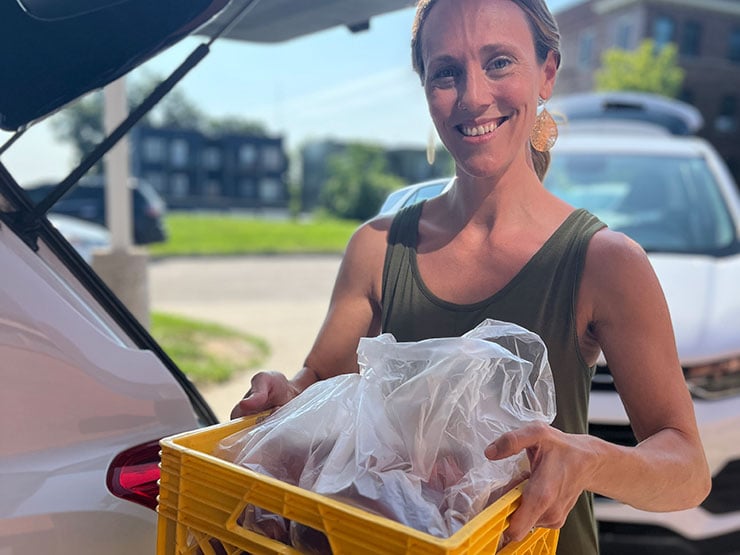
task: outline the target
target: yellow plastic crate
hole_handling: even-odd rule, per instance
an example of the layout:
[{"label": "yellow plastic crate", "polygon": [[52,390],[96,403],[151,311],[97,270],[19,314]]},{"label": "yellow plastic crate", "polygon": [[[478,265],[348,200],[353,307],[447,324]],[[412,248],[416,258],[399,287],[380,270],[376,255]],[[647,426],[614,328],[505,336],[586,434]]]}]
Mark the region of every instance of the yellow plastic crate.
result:
[{"label": "yellow plastic crate", "polygon": [[[254,425],[257,417],[250,417],[166,438],[160,442],[162,454],[158,518],[157,555],[257,555],[300,554],[297,550],[242,527],[237,521],[247,505],[254,505],[323,532],[328,538],[334,555],[466,555],[495,553],[509,516],[519,504],[522,489],[517,488],[507,493],[449,538],[438,538],[352,506],[279,481],[222,460],[210,454],[223,438]],[[559,530],[536,529],[522,541],[504,547],[498,555],[555,555]]]}]

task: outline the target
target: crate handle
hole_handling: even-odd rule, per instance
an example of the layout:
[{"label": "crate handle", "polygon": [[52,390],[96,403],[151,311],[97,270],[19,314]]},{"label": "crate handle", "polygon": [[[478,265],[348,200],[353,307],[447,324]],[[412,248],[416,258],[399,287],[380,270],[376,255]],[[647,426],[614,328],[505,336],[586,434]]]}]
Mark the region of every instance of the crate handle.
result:
[{"label": "crate handle", "polygon": [[247,499],[250,492],[248,491],[229,516],[225,524],[225,528],[230,532],[239,536],[252,544],[247,548],[255,555],[302,555],[300,552],[288,545],[247,528],[238,522],[248,505],[258,506],[254,502]]}]

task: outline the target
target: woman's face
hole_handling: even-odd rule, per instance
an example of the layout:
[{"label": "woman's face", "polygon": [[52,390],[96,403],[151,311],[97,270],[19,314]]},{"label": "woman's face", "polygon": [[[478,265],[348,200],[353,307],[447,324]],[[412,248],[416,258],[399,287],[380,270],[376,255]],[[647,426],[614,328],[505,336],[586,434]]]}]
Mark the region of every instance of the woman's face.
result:
[{"label": "woman's face", "polygon": [[512,163],[528,164],[529,157],[529,135],[535,118],[539,97],[550,98],[557,68],[552,53],[542,66],[537,59],[533,37],[525,13],[511,0],[439,0],[429,13],[422,30],[421,45],[425,71],[424,87],[432,118],[442,141],[457,163],[458,169],[474,177],[501,176]]}]

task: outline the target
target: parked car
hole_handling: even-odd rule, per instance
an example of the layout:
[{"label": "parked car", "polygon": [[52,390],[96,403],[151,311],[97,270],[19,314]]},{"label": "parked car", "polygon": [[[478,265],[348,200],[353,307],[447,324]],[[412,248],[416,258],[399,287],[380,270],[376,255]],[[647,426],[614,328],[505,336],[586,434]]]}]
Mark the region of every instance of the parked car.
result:
[{"label": "parked car", "polygon": [[51,214],[47,217],[52,224],[60,232],[75,249],[85,262],[89,264],[92,262],[93,254],[95,250],[110,248],[111,242],[110,233],[105,227],[80,219],[60,214]]},{"label": "parked car", "polygon": [[[697,129],[693,109],[670,101],[663,104],[655,96],[611,95],[579,95],[578,107],[602,105],[602,111],[590,109],[570,114],[552,153],[552,162],[544,183],[548,189],[573,205],[590,210],[616,231],[624,232],[644,247],[663,287],[673,322],[679,356],[693,400],[699,428],[713,476],[712,492],[699,508],[679,512],[656,513],[642,511],[602,497],[595,500],[602,555],[632,552],[654,555],[727,555],[740,553],[740,327],[740,193],[723,161],[706,141],[684,132],[688,128]],[[589,419],[591,433],[613,443],[632,445],[636,442],[603,356],[592,384]],[[415,201],[409,194],[395,204],[391,212]],[[683,125],[675,120],[689,113]],[[425,185],[407,186],[407,192]],[[619,113],[620,106],[629,113]]]},{"label": "parked car", "polygon": [[[0,161],[0,379],[0,554],[112,555],[156,553],[159,438],[218,422],[200,393],[66,239],[64,225],[55,215],[50,220]],[[200,28],[225,6],[228,0],[68,0],[64,2],[19,0],[0,3],[0,128],[20,132],[87,91],[103,87],[167,46]],[[279,35],[283,39],[335,25],[350,24],[402,5],[402,0],[379,7],[366,3],[343,3],[342,17],[335,17],[336,0],[317,0],[295,21],[296,28],[270,27],[267,40]],[[294,1],[264,0],[248,15],[277,20],[296,11]],[[92,187],[79,184],[69,192],[69,198]],[[198,59],[208,49],[203,44],[187,62]],[[0,147],[2,151],[19,146],[11,140]],[[45,152],[37,152],[37,159],[45,161]],[[241,10],[245,2],[230,2]]]},{"label": "parked car", "polygon": [[[133,221],[133,240],[135,244],[150,244],[164,241],[166,237],[163,219],[166,211],[166,203],[152,186],[145,180],[132,178],[130,187],[132,196],[131,210]],[[105,183],[102,176],[90,176],[82,179],[52,207],[50,213],[70,216],[91,222],[102,226],[106,225]],[[53,190],[56,184],[42,184],[26,189],[33,202],[38,203]]]},{"label": "parked car", "polygon": [[436,196],[440,194],[451,185],[452,181],[449,177],[444,178],[435,179],[403,187],[389,194],[379,210],[378,215],[390,214],[397,212],[401,208]]},{"label": "parked car", "polygon": [[[546,187],[575,206],[587,208],[615,230],[625,232],[644,247],[662,285],[672,317],[679,356],[694,403],[700,432],[712,472],[713,486],[710,495],[699,508],[675,513],[649,513],[607,499],[597,498],[595,508],[600,527],[602,555],[622,553],[628,550],[653,554],[736,554],[740,545],[740,287],[740,194],[726,167],[713,148],[701,138],[672,136],[657,129],[650,135],[643,128],[637,133],[608,134],[608,125],[602,125],[601,131],[564,132],[553,150],[552,164],[545,180]],[[608,370],[607,361],[602,360],[592,385],[590,408],[590,432],[614,443],[633,444],[635,440]]]}]

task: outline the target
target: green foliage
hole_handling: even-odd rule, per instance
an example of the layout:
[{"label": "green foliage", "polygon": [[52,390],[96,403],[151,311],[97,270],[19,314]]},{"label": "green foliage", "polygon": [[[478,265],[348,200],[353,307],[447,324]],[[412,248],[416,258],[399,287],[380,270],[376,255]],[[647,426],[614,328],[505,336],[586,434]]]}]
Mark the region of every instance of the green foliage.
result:
[{"label": "green foliage", "polygon": [[315,219],[308,221],[293,219],[280,220],[239,216],[181,213],[169,213],[165,220],[167,238],[166,242],[148,245],[148,250],[152,256],[193,255],[272,254],[281,253],[342,253],[349,239],[358,226],[358,221],[330,219]]},{"label": "green foliage", "polygon": [[[98,91],[85,97],[63,111],[55,118],[51,119],[52,130],[57,138],[61,141],[71,143],[80,159],[93,150],[95,146],[102,141],[105,136],[103,125],[103,95]],[[96,171],[100,171],[99,166]]]},{"label": "green foliage", "polygon": [[379,146],[352,144],[346,150],[331,157],[328,163],[330,176],[322,189],[320,200],[321,204],[328,212],[336,217],[357,220],[366,220],[375,215],[386,197],[390,192],[404,185],[402,179],[388,172],[385,151]]},{"label": "green foliage", "polygon": [[653,40],[644,40],[636,50],[630,51],[615,48],[605,51],[602,57],[602,66],[595,74],[596,89],[602,91],[627,90],[653,93],[675,98],[680,92],[685,74],[684,70],[677,64],[677,47],[673,44],[669,44],[657,51]]}]

